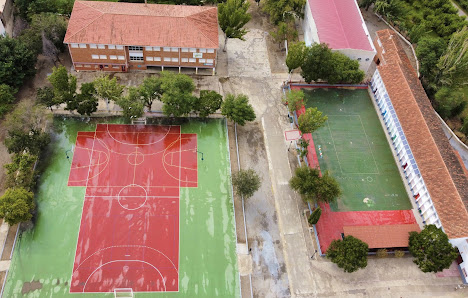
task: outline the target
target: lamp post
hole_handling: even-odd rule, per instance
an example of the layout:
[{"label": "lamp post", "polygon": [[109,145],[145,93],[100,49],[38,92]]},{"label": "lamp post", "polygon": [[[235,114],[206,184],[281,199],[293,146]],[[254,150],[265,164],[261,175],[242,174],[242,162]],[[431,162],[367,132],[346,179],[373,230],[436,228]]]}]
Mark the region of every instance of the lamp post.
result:
[{"label": "lamp post", "polygon": [[195,151],[200,154],[201,154],[201,160],[203,161],[204,160],[204,156],[203,152],[202,152],[198,150]]}]

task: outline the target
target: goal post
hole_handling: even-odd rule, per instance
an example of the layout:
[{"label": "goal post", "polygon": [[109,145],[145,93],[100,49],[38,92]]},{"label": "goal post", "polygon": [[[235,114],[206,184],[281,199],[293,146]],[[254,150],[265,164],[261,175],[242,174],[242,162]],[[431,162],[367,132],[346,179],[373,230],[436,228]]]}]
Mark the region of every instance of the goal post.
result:
[{"label": "goal post", "polygon": [[131,288],[117,288],[115,289],[114,290],[114,297],[117,298],[132,298],[134,297],[133,293],[133,289]]}]

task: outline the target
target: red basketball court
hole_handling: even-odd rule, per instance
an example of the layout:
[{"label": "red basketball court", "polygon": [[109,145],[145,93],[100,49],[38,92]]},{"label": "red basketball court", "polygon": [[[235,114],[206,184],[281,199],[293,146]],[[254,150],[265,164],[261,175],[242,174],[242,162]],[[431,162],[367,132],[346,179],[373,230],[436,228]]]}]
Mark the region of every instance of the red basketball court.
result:
[{"label": "red basketball court", "polygon": [[197,134],[182,134],[179,126],[165,126],[98,124],[95,132],[78,132],[68,186],[85,186],[86,190],[71,283],[70,292],[112,292],[116,289],[127,288],[137,292],[179,291],[179,187],[197,187]]}]

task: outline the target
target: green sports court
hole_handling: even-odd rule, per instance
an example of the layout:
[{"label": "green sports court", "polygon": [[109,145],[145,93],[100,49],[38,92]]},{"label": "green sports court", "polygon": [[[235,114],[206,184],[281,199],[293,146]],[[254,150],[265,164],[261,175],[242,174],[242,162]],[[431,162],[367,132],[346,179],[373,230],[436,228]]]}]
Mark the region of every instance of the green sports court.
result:
[{"label": "green sports court", "polygon": [[388,210],[407,210],[412,208],[383,129],[377,115],[367,90],[363,89],[311,88],[313,89],[302,89],[305,94],[305,108],[315,107],[329,117],[324,126],[315,131],[312,135],[321,171],[329,171],[338,181],[342,189],[342,195],[336,203],[330,206],[332,211],[365,211]]},{"label": "green sports court", "polygon": [[[174,254],[178,256],[177,286],[175,291],[138,291],[134,293],[135,297],[238,297],[240,293],[239,276],[237,267],[236,246],[236,237],[232,196],[226,122],[220,118],[203,121],[190,120],[177,124],[181,134],[196,135],[197,147],[191,151],[197,159],[197,169],[198,183],[189,187],[180,187],[178,216],[179,240],[174,242]],[[85,204],[86,188],[78,185],[70,187],[69,175],[73,157],[78,151],[78,147],[74,148],[74,143],[78,144],[78,136],[85,136],[95,131],[103,123],[122,123],[120,119],[82,121],[75,119],[55,119],[53,140],[40,166],[44,167],[36,194],[38,210],[34,229],[21,233],[17,241],[3,296],[8,297],[115,297],[115,293],[109,290],[102,292],[70,293],[73,286],[78,287],[82,285],[78,278],[73,277],[75,253],[79,256],[77,248],[78,235],[84,230],[80,225],[80,217],[84,222],[87,215],[82,213]],[[94,282],[96,290],[110,281],[99,277],[108,273],[97,266],[93,273],[98,271],[98,275],[89,275],[89,283]],[[123,159],[135,165],[142,154],[136,152],[124,155]],[[102,227],[95,225],[83,235],[99,235],[98,239],[106,235],[97,234]],[[139,253],[140,249],[138,245],[126,245],[125,253]],[[118,200],[121,206],[131,211],[132,196],[128,196],[125,203]],[[173,153],[184,154],[169,150],[166,154],[166,166],[171,166],[167,160],[176,161]],[[143,144],[141,135],[147,132],[141,132],[136,144],[151,147],[151,143]],[[84,241],[83,252],[90,246]],[[171,149],[174,142],[163,145]],[[115,236],[119,232],[107,227]],[[102,162],[87,167],[98,167]],[[113,255],[118,252],[113,245]],[[138,271],[146,268],[136,266]],[[117,175],[122,176],[128,174],[122,172]],[[163,221],[157,221],[162,225],[167,224]],[[132,133],[123,136],[128,139]],[[97,150],[98,145],[93,146],[93,150]],[[93,160],[93,152],[88,160]],[[149,234],[158,235],[156,231]],[[144,167],[149,168],[150,162]],[[101,152],[99,158],[105,155]]]}]

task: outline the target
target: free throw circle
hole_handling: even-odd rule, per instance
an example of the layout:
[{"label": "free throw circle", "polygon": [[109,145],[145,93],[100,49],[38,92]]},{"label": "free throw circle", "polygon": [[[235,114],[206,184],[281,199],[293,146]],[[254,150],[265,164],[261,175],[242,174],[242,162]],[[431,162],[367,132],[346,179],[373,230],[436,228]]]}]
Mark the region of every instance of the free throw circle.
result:
[{"label": "free throw circle", "polygon": [[123,187],[119,192],[118,197],[118,201],[122,208],[129,210],[135,210],[141,207],[146,203],[147,197],[147,193],[145,189],[139,185],[133,184]]}]

